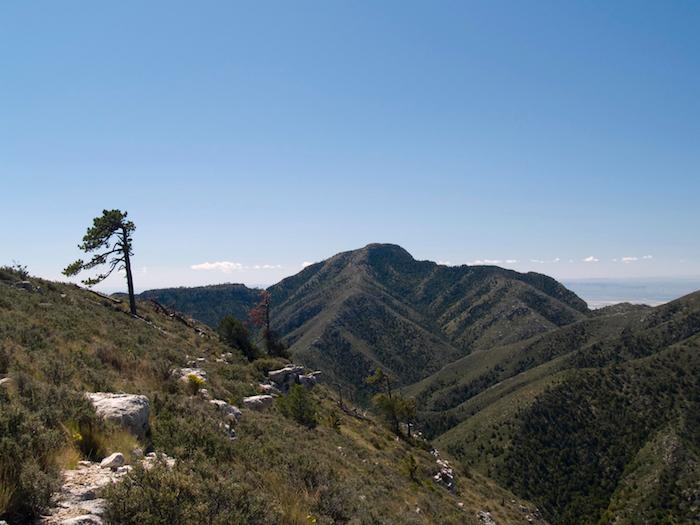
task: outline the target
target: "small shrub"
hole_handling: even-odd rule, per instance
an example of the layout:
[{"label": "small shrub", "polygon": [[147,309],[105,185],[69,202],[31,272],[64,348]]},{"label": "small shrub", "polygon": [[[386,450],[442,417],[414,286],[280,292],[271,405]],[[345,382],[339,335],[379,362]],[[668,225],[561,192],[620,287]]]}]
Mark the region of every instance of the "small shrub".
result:
[{"label": "small shrub", "polygon": [[8,350],[4,346],[0,346],[0,374],[6,374],[9,368],[10,362],[10,355]]},{"label": "small shrub", "polygon": [[192,395],[196,395],[206,382],[203,379],[195,374],[189,374],[187,377],[187,388],[188,392]]},{"label": "small shrub", "polygon": [[0,268],[0,280],[14,281],[19,280],[27,280],[29,277],[29,273],[26,265],[21,265],[18,261],[13,261],[13,265],[5,265]]},{"label": "small shrub", "polygon": [[413,481],[418,481],[417,474],[418,466],[414,456],[409,453],[405,457],[402,461],[401,465],[402,469],[407,476]]},{"label": "small shrub", "polygon": [[338,413],[334,408],[327,416],[327,423],[329,427],[336,432],[340,432],[341,425],[342,423],[342,419]]},{"label": "small shrub", "polygon": [[269,371],[281,368],[287,364],[286,360],[278,358],[266,357],[255,360],[252,365],[255,370],[256,370],[262,375],[266,376]]},{"label": "small shrub", "polygon": [[295,420],[298,423],[305,426],[310,429],[315,428],[318,423],[315,404],[314,400],[306,389],[300,385],[293,385],[288,394],[285,396],[278,398],[277,403],[281,411],[285,416]]}]

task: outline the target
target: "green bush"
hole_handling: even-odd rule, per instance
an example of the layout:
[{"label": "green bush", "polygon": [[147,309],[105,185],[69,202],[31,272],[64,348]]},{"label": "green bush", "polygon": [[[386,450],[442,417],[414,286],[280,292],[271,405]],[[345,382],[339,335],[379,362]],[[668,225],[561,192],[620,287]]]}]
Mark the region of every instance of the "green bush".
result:
[{"label": "green bush", "polygon": [[39,417],[0,393],[0,517],[19,522],[37,516],[48,507],[52,491],[59,485],[59,473],[52,461],[52,453],[58,450],[65,440],[60,432],[46,427]]},{"label": "green bush", "polygon": [[156,449],[180,458],[192,459],[201,456],[224,462],[233,459],[233,444],[222,428],[222,420],[212,407],[205,405],[195,398],[183,399],[171,395],[164,398],[156,397],[153,402],[154,418],[151,430],[153,444]]},{"label": "green bush", "polygon": [[243,323],[231,315],[226,315],[220,322],[218,326],[218,332],[222,341],[232,348],[240,350],[250,362],[259,357],[259,352],[256,346],[251,342],[248,330]]},{"label": "green bush", "polygon": [[171,469],[161,463],[147,470],[138,466],[119,483],[109,486],[104,494],[108,502],[106,521],[114,525],[188,525],[196,523],[214,525],[237,524],[265,524],[278,522],[274,513],[263,499],[255,494],[253,489],[234,481],[230,477],[222,475],[215,465],[200,460],[195,463],[179,463]]},{"label": "green bush", "polygon": [[285,396],[278,398],[277,403],[282,414],[311,429],[316,427],[318,422],[315,403],[309,392],[305,388],[300,385],[293,385],[288,394]]}]

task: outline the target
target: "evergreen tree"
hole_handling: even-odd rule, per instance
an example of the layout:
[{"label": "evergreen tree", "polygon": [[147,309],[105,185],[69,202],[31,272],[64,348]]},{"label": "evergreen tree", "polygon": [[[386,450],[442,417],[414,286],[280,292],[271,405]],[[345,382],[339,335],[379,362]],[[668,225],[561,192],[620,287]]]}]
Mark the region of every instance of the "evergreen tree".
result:
[{"label": "evergreen tree", "polygon": [[86,279],[81,282],[88,286],[92,286],[104,280],[116,269],[125,270],[127,282],[131,315],[137,315],[130,258],[133,254],[132,249],[132,234],[135,229],[135,224],[127,219],[127,213],[116,210],[104,210],[102,215],[94,219],[93,224],[87,231],[79,248],[86,253],[93,254],[91,260],[87,262],[80,259],[72,263],[63,270],[63,274],[67,276],[74,276],[85,270],[90,270],[104,264],[110,265],[108,269],[95,277]]},{"label": "evergreen tree", "polygon": [[257,348],[250,340],[248,330],[244,323],[230,315],[226,315],[220,322],[218,328],[218,333],[224,343],[233,348],[240,350],[250,362],[259,357]]}]

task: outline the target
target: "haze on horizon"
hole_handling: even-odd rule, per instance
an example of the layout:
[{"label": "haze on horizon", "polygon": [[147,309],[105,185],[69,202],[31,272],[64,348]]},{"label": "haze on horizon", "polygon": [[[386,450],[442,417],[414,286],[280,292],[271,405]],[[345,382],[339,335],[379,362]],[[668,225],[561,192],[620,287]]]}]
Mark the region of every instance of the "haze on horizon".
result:
[{"label": "haze on horizon", "polygon": [[[0,151],[3,204],[0,208],[0,265],[18,260],[37,275],[58,280],[63,267],[80,255],[76,247],[91,220],[105,208],[123,208],[136,223],[134,264],[137,289],[225,282],[271,284],[333,254],[377,242],[398,243],[415,257],[450,264],[494,264],[522,271],[537,271],[564,280],[591,278],[667,280],[700,276],[700,244],[698,240],[700,175],[700,6],[693,2],[604,4],[539,2],[526,5],[516,2],[350,3],[335,2],[197,3],[9,3],[0,7],[1,100]],[[101,286],[110,292],[124,287],[116,275]]]}]

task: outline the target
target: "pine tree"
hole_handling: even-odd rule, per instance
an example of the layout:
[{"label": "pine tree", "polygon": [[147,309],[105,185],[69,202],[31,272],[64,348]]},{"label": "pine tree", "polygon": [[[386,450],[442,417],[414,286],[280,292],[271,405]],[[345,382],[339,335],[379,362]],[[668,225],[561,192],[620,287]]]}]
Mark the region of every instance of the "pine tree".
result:
[{"label": "pine tree", "polygon": [[82,243],[78,247],[87,254],[94,253],[91,260],[87,262],[80,259],[72,263],[63,270],[63,274],[67,276],[74,276],[85,270],[90,270],[104,264],[110,265],[108,269],[95,277],[89,278],[82,281],[86,286],[92,286],[104,280],[116,269],[125,270],[127,282],[131,315],[137,315],[130,258],[133,254],[132,249],[132,234],[135,229],[135,224],[127,219],[127,213],[116,210],[104,210],[102,215],[94,219],[92,226],[88,228]]}]

